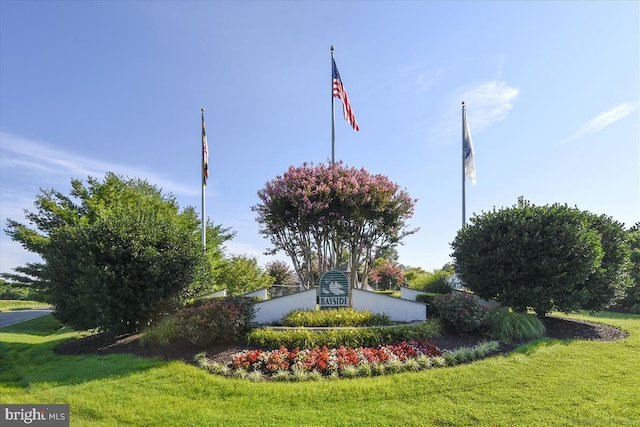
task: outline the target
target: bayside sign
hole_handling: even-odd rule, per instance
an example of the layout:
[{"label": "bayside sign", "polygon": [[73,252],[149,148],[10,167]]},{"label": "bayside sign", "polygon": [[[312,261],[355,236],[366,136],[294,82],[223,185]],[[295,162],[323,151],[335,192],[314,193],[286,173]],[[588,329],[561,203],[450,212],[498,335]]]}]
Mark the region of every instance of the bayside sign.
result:
[{"label": "bayside sign", "polygon": [[319,287],[319,304],[321,310],[345,307],[349,307],[349,295],[350,289],[348,279],[343,272],[336,270],[331,270],[321,275]]}]

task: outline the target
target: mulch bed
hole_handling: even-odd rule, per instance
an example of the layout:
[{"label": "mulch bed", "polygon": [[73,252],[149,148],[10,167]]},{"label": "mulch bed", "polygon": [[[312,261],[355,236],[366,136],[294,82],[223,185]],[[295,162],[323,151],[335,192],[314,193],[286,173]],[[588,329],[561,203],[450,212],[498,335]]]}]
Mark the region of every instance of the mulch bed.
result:
[{"label": "mulch bed", "polygon": [[[143,357],[154,357],[166,360],[179,360],[189,363],[193,363],[195,355],[204,351],[210,359],[220,362],[229,362],[232,355],[249,348],[245,345],[234,343],[220,343],[211,345],[204,348],[194,345],[185,340],[177,340],[168,345],[152,345],[142,346],[139,340],[141,334],[124,335],[118,336],[108,333],[100,333],[64,342],[55,348],[56,353],[66,355],[94,354],[98,355],[119,354],[125,353]],[[613,341],[626,338],[629,334],[614,327],[606,325],[571,319],[549,316],[543,319],[547,332],[548,337],[561,340],[577,339],[582,340]],[[460,347],[473,346],[488,338],[480,334],[472,334],[462,335],[450,330],[444,330],[442,336],[431,340],[440,350],[452,350]],[[509,353],[523,343],[501,343],[499,351],[495,354]]]}]

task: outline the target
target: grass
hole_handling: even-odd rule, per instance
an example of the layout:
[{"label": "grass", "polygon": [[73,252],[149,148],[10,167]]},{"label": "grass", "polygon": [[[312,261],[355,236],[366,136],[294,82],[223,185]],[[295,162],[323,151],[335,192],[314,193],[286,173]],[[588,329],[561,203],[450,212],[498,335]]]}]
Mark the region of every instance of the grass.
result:
[{"label": "grass", "polygon": [[489,332],[489,336],[494,339],[507,342],[532,341],[540,338],[544,336],[546,332],[545,327],[541,320],[534,315],[522,313],[510,312],[508,308],[498,308],[490,311],[488,316]]},{"label": "grass", "polygon": [[21,310],[43,308],[48,307],[51,305],[46,303],[34,301],[10,300],[0,300],[0,312],[5,311]]},{"label": "grass", "polygon": [[370,378],[315,382],[254,382],[219,377],[182,362],[166,362],[124,355],[102,356],[60,356],[52,352],[56,344],[80,334],[61,327],[50,315],[1,329],[0,338],[0,402],[5,403],[66,403],[70,405],[73,426],[391,426],[631,426],[640,424],[640,320],[640,316],[602,313],[595,315],[581,314],[574,317],[613,325],[631,332],[630,338],[614,342],[538,340],[509,355],[496,357],[456,367]]}]

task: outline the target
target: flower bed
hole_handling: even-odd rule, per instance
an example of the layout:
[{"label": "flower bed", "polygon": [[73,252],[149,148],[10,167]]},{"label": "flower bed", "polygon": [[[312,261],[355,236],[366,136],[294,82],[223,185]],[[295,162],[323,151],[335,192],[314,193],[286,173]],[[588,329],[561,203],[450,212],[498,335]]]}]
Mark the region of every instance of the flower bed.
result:
[{"label": "flower bed", "polygon": [[309,349],[296,349],[290,350],[283,346],[273,351],[256,349],[242,351],[232,356],[232,360],[226,364],[212,362],[206,358],[206,354],[202,353],[196,356],[196,361],[199,366],[213,373],[242,378],[248,378],[256,381],[268,378],[276,380],[301,380],[314,379],[379,375],[404,371],[426,369],[436,366],[444,366],[471,361],[484,356],[498,348],[497,342],[486,342],[470,348],[463,348],[443,353],[433,344],[427,341],[413,341],[390,345],[383,345],[376,348],[349,348],[342,346],[330,349],[326,346]]}]

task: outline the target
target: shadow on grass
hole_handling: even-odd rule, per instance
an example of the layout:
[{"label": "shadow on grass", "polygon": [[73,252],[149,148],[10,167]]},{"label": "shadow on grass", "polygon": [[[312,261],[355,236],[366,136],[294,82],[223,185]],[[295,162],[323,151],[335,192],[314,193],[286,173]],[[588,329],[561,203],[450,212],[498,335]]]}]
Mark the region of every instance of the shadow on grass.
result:
[{"label": "shadow on grass", "polygon": [[[72,330],[68,329],[61,333],[60,324],[48,315],[51,319],[40,318],[18,324],[2,330],[2,334],[6,337],[0,344],[0,382],[9,387],[28,388],[43,382],[58,385],[78,384],[91,381],[122,377],[137,372],[162,366],[168,363],[155,359],[142,358],[130,355],[111,355],[99,356],[93,355],[65,356],[54,353],[54,348],[64,341],[75,338],[69,334]],[[31,335],[39,337],[50,337],[42,339],[35,338],[36,343],[22,342],[18,339],[13,340],[11,336],[15,335]],[[55,336],[64,333],[59,337]]]}]

